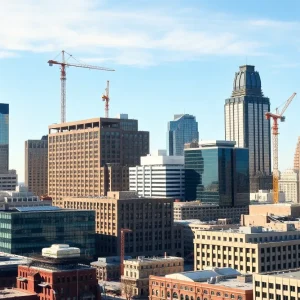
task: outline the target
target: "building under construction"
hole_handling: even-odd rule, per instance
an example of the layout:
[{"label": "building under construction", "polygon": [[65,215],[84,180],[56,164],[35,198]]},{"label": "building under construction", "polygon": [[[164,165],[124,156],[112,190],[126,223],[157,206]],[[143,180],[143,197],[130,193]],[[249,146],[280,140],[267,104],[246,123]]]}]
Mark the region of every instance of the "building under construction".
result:
[{"label": "building under construction", "polygon": [[149,153],[149,131],[138,131],[138,121],[133,119],[128,119],[128,115],[122,114],[117,118],[97,118],[80,121],[49,125],[48,148],[48,191],[53,200],[54,205],[63,206],[62,199],[69,196],[74,197],[101,196],[106,195],[108,191],[129,190],[129,167],[139,165],[141,156],[144,156]]}]

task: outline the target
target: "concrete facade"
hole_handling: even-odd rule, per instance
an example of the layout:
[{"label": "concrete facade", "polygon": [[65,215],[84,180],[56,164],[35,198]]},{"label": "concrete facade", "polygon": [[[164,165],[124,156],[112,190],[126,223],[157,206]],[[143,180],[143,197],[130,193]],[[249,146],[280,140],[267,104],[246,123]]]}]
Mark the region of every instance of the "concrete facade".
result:
[{"label": "concrete facade", "polygon": [[280,174],[279,185],[279,191],[284,192],[286,200],[286,201],[290,201],[295,203],[299,203],[300,199],[300,173],[299,175],[300,170],[299,169],[297,170],[289,169],[287,170],[286,170]]},{"label": "concrete facade", "polygon": [[196,258],[194,266],[197,271],[207,267],[231,267],[245,273],[255,273],[300,267],[300,231],[295,231],[295,227],[291,224],[286,224],[285,229],[280,231],[271,228],[265,229],[262,227],[242,227],[238,230],[216,231],[200,231],[196,232],[196,237],[194,243],[194,249]]},{"label": "concrete facade", "polygon": [[47,195],[48,193],[48,136],[43,136],[41,140],[29,140],[25,141],[25,184],[28,188],[28,190],[38,196]]},{"label": "concrete facade", "polygon": [[138,130],[138,125],[137,120],[128,119],[106,118],[96,118],[81,121],[50,125],[49,127],[48,146],[49,144],[48,155],[49,159],[48,166],[48,180],[49,194],[53,199],[54,205],[63,206],[62,199],[68,196],[77,197],[84,196],[101,196],[106,195],[108,191],[119,190],[128,190],[129,186],[128,181],[128,167],[140,165],[140,157],[149,153],[149,132]]},{"label": "concrete facade", "polygon": [[143,256],[136,259],[124,260],[124,274],[121,279],[121,282],[126,285],[130,285],[133,290],[133,297],[148,298],[149,294],[149,276],[152,275],[161,276],[173,273],[179,272],[183,272],[184,268],[184,262],[183,258],[175,257],[162,257],[146,258]]},{"label": "concrete facade", "polygon": [[70,197],[63,198],[63,204],[65,208],[72,209],[82,209],[95,210],[96,214],[96,232],[99,238],[97,248],[99,252],[98,256],[120,255],[120,232],[121,228],[128,228],[134,231],[127,234],[126,241],[125,254],[130,256],[149,255],[163,255],[165,251],[170,255],[183,255],[183,242],[182,227],[174,225],[173,216],[173,199],[167,199],[147,198],[139,197],[135,192],[108,192],[107,197],[76,198]]},{"label": "concrete facade", "polygon": [[[250,201],[253,201],[263,203],[268,203],[272,204],[273,202],[273,191],[265,190],[258,190],[258,192],[252,193],[250,193]],[[281,191],[278,192],[279,202],[285,202],[286,198],[285,197],[285,193]]]},{"label": "concrete facade", "polygon": [[16,170],[10,170],[4,173],[0,173],[0,191],[15,191],[16,187],[18,184],[18,176],[16,172]]}]

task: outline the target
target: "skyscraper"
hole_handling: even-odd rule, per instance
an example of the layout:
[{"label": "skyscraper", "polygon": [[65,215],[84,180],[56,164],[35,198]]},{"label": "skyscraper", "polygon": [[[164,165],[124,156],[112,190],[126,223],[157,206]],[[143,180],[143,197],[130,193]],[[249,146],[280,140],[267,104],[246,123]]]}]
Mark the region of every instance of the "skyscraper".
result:
[{"label": "skyscraper", "polygon": [[300,170],[300,137],[298,137],[298,139],[295,151],[294,158],[294,169],[299,170]]},{"label": "skyscraper", "polygon": [[9,167],[9,104],[4,104],[0,103],[0,173],[7,172]]},{"label": "skyscraper", "polygon": [[244,147],[249,149],[250,191],[255,192],[260,189],[272,189],[271,165],[271,142],[270,121],[265,119],[265,113],[270,111],[270,99],[264,96],[261,87],[260,74],[256,71],[254,66],[244,65],[236,72],[233,84],[233,91],[231,97],[225,100],[225,139],[228,141],[235,141],[238,147]]},{"label": "skyscraper", "polygon": [[128,119],[128,115],[121,115],[120,118],[97,118],[80,121],[51,125],[49,126],[48,147],[48,186],[49,196],[51,196],[55,205],[62,206],[62,199],[66,196],[99,196],[106,195],[107,191],[129,190],[129,167],[139,165],[141,156],[146,156],[149,152],[149,132],[138,130],[138,120]]},{"label": "skyscraper", "polygon": [[25,141],[25,184],[28,188],[29,191],[34,193],[35,195],[40,196],[48,194],[48,136],[44,136],[39,140],[31,140]]},{"label": "skyscraper", "polygon": [[244,148],[235,148],[235,141],[200,141],[198,147],[193,146],[190,148],[186,147],[185,152],[185,200],[199,200],[203,203],[209,203],[218,205],[222,207],[226,207],[244,206],[249,205],[250,194],[249,193],[249,156],[248,149]]},{"label": "skyscraper", "polygon": [[184,156],[184,144],[193,142],[194,141],[198,141],[199,137],[198,128],[198,123],[195,116],[187,114],[180,114],[178,115],[174,115],[174,120],[169,122],[168,125],[167,141],[168,155],[173,156]]}]

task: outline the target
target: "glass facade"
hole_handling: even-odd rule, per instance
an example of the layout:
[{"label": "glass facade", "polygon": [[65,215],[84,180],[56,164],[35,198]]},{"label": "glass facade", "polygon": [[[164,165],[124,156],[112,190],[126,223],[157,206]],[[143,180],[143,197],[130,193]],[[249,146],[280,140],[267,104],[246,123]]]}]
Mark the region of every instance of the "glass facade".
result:
[{"label": "glass facade", "polygon": [[185,197],[187,201],[199,200],[203,203],[210,203],[222,206],[241,206],[249,204],[249,158],[247,149],[219,147],[214,147],[207,149],[193,149],[185,151]]},{"label": "glass facade", "polygon": [[95,211],[81,211],[61,210],[56,212],[46,211],[25,212],[9,211],[0,212],[0,251],[13,254],[26,255],[34,253],[41,253],[42,248],[48,247],[54,244],[68,244],[72,246],[80,248],[82,254],[90,257],[95,255]]},{"label": "glass facade", "polygon": [[168,124],[167,143],[168,154],[172,156],[184,156],[184,144],[192,142],[199,139],[198,127],[198,123],[196,120],[195,116],[186,114],[182,115],[174,115],[174,121],[170,121]]},{"label": "glass facade", "polygon": [[9,105],[7,104],[1,104],[0,102],[0,145],[8,145],[9,141]]}]

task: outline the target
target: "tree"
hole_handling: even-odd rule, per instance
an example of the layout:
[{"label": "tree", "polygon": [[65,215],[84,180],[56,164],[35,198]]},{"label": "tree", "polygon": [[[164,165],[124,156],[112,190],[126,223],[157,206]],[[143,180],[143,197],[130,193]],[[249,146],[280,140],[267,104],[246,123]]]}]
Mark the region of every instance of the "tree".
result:
[{"label": "tree", "polygon": [[122,290],[125,295],[126,299],[127,300],[131,300],[131,299],[133,295],[134,289],[130,281],[128,280],[122,280]]}]

